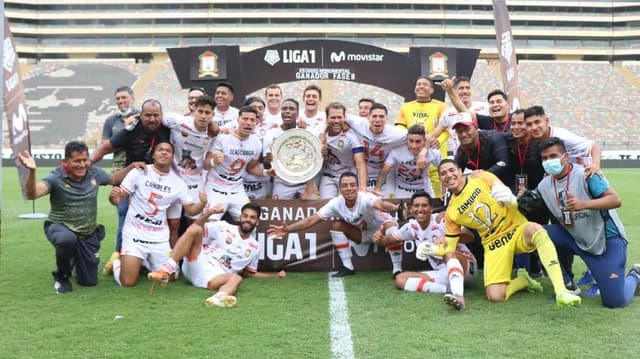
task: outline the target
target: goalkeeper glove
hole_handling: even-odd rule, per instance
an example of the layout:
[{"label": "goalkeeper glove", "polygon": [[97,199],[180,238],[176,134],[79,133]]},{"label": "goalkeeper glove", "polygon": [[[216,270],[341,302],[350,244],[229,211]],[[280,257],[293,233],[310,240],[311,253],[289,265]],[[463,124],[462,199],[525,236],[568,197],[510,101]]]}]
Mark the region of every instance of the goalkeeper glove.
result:
[{"label": "goalkeeper glove", "polygon": [[509,206],[513,206],[517,205],[517,199],[516,197],[507,186],[497,183],[492,186],[490,194],[498,203],[504,204]]},{"label": "goalkeeper glove", "polygon": [[423,261],[426,261],[428,257],[433,256],[443,256],[446,252],[443,247],[429,242],[422,242],[417,246],[416,253],[416,258]]}]

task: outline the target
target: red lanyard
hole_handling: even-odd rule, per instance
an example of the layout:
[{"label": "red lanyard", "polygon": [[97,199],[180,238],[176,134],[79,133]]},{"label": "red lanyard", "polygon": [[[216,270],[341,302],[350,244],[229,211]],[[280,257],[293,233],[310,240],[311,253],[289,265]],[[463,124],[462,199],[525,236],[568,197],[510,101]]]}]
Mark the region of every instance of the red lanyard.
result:
[{"label": "red lanyard", "polygon": [[497,132],[506,132],[507,127],[509,124],[509,119],[507,118],[504,123],[504,124],[501,129],[498,129],[497,125],[495,120],[494,119],[492,123],[493,127],[493,130]]},{"label": "red lanyard", "polygon": [[[556,201],[559,207],[562,208],[562,205],[559,198],[559,194],[557,190],[556,181],[555,175],[552,180],[553,182],[554,189],[554,193],[556,198]],[[567,193],[569,189],[570,179],[570,174],[572,169],[572,165],[569,165],[569,170],[566,177],[567,177],[566,187],[565,188],[565,189]]]},{"label": "red lanyard", "polygon": [[471,153],[467,154],[468,158],[468,163],[469,163],[475,167],[472,169],[476,170],[479,169],[480,153],[480,140],[478,137],[478,140],[476,148],[477,153],[476,156],[476,161],[474,162],[470,157]]},{"label": "red lanyard", "polygon": [[516,148],[518,160],[520,165],[520,172],[523,173],[524,165],[528,148],[530,142],[530,138],[526,143],[524,147],[524,150],[521,154],[521,148],[520,143],[516,141],[517,148]]}]

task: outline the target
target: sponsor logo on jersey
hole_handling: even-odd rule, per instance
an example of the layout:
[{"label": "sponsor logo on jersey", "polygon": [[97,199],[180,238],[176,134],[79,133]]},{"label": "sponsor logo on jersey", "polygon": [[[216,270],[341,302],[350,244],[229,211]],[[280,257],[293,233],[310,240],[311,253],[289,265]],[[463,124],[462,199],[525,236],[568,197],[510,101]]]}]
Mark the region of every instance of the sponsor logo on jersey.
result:
[{"label": "sponsor logo on jersey", "polygon": [[512,238],[516,230],[517,229],[514,229],[509,232],[503,235],[488,245],[489,250],[492,251],[496,249],[506,245]]}]

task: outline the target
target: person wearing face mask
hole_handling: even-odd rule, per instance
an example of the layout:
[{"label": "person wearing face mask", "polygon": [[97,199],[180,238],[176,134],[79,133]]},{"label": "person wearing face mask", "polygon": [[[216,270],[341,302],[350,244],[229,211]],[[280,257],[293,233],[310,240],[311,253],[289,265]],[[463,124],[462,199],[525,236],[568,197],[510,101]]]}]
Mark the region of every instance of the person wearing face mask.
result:
[{"label": "person wearing face mask", "polygon": [[[134,97],[134,92],[129,86],[121,86],[115,90],[114,95],[118,111],[107,117],[103,125],[101,143],[107,142],[115,133],[124,128],[135,119],[126,120],[132,116],[137,114],[140,112],[133,107]],[[114,151],[112,165],[112,174],[125,166],[126,158],[126,152],[122,149]]]},{"label": "person wearing face mask", "polygon": [[567,251],[580,256],[590,270],[599,286],[603,306],[611,308],[628,306],[634,295],[640,295],[640,264],[635,264],[625,277],[624,273],[626,261],[627,243],[624,227],[614,208],[621,207],[621,198],[609,185],[608,181],[600,174],[585,176],[586,168],[579,164],[571,163],[564,142],[555,136],[540,141],[540,151],[544,170],[548,175],[538,185],[537,190],[551,213],[554,224],[545,226],[558,251]]}]

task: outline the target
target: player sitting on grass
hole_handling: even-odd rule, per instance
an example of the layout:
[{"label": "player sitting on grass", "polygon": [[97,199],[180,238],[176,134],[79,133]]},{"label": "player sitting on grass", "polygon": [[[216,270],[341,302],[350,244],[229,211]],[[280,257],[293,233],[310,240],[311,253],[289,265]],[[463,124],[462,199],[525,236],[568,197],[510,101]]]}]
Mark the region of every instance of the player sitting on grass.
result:
[{"label": "player sitting on grass", "polygon": [[536,249],[554,287],[557,305],[561,307],[580,305],[581,298],[569,292],[565,287],[555,248],[546,231],[539,224],[530,222],[519,212],[516,199],[509,188],[502,184],[499,179],[489,172],[477,171],[466,177],[462,175],[462,171],[454,161],[446,159],[440,163],[438,170],[441,182],[452,194],[445,216],[445,245],[431,246],[432,251],[428,251],[428,255],[442,255],[455,250],[462,232],[460,227],[477,230],[481,238],[485,256],[484,269],[484,284],[488,301],[501,302],[508,300],[514,293],[526,289],[537,291],[542,289],[541,284],[529,277],[527,271],[520,271],[515,279],[510,278],[515,253],[530,253]]},{"label": "player sitting on grass", "polygon": [[286,271],[275,273],[262,273],[257,271],[260,252],[260,246],[256,240],[254,230],[258,224],[261,208],[258,204],[248,203],[242,207],[238,225],[232,225],[223,221],[218,221],[205,223],[211,215],[224,212],[224,206],[218,205],[205,211],[201,217],[188,227],[187,231],[180,237],[174,248],[170,258],[157,270],[148,274],[148,278],[153,281],[168,282],[170,276],[176,272],[179,261],[185,257],[182,267],[183,274],[194,286],[218,291],[213,295],[205,300],[205,305],[230,308],[235,306],[237,302],[235,295],[244,277],[271,278],[282,278],[286,276]]},{"label": "player sitting on grass", "polygon": [[431,198],[428,193],[421,191],[413,194],[411,198],[410,209],[414,217],[398,229],[394,228],[391,233],[378,240],[383,235],[374,236],[374,243],[385,246],[400,244],[404,241],[415,241],[419,244],[416,253],[417,258],[424,261],[428,261],[433,270],[421,272],[402,272],[396,276],[395,283],[398,288],[408,291],[447,293],[444,298],[446,303],[458,310],[464,309],[465,305],[463,294],[465,280],[472,280],[477,274],[477,262],[474,256],[464,244],[459,243],[455,251],[447,253],[442,257],[425,254],[423,244],[434,244],[434,240],[444,236],[444,224],[437,214],[432,214]]}]

